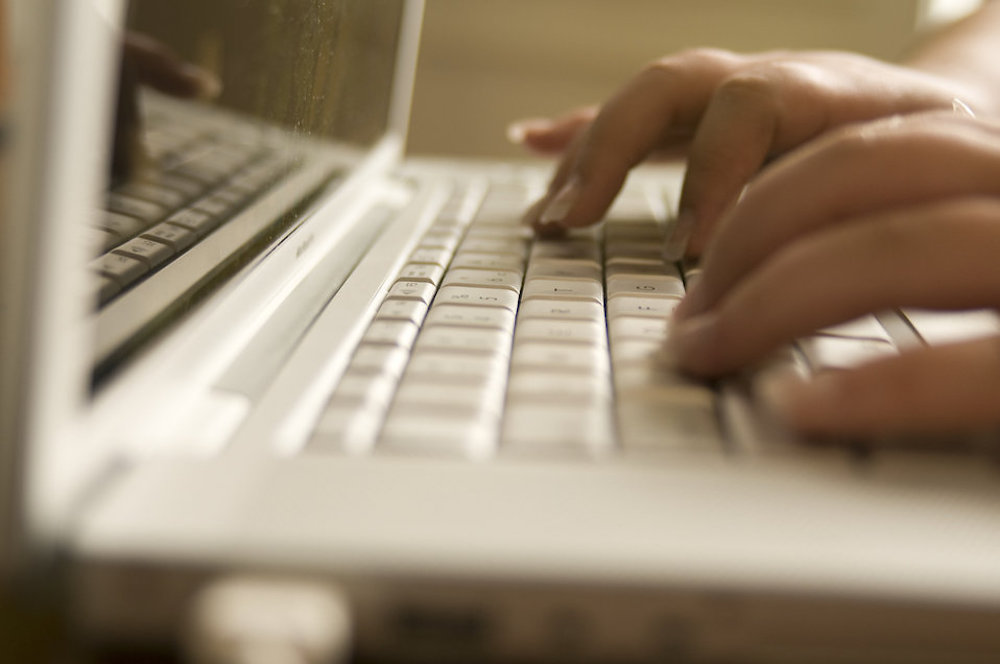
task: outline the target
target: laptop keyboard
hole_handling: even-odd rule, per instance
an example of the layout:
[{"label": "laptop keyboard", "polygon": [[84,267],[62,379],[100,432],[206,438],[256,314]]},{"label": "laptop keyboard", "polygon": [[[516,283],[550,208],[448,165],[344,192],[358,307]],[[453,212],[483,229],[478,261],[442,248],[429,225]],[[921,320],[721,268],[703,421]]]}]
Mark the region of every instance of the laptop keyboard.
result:
[{"label": "laptop keyboard", "polygon": [[528,200],[528,187],[508,182],[491,187],[470,222],[462,212],[469,207],[464,191],[455,192],[403,266],[365,334],[319,422],[311,449],[356,452],[379,450],[407,453],[441,453],[477,458],[502,453],[606,454],[618,448],[665,444],[658,423],[634,415],[654,402],[685,430],[682,444],[720,445],[713,390],[678,376],[666,380],[653,359],[666,338],[665,320],[684,292],[684,278],[677,266],[662,259],[663,223],[653,209],[647,192],[633,191],[620,198],[604,227],[557,240],[536,240],[518,220]]},{"label": "laptop keyboard", "polygon": [[[668,319],[698,272],[661,258],[665,231],[663,191],[626,188],[602,225],[553,240],[536,239],[518,220],[530,198],[526,184],[507,181],[492,185],[472,216],[466,191],[456,191],[403,265],[321,415],[307,449],[316,452],[359,454],[372,452],[486,458],[500,455],[541,457],[639,455],[692,450],[704,452],[760,452],[759,440],[731,430],[747,424],[730,417],[719,387],[699,382],[671,370],[659,356],[668,333]],[[810,372],[839,369],[897,350],[892,337],[873,315],[801,339],[725,389],[752,385],[772,370]],[[769,438],[767,445],[780,446],[778,438]]]},{"label": "laptop keyboard", "polygon": [[158,271],[211,233],[253,200],[273,186],[290,169],[287,159],[264,147],[249,133],[221,132],[216,128],[174,122],[166,114],[149,117],[149,128],[144,137],[150,164],[137,179],[111,189],[92,233],[100,255],[90,265],[96,275],[97,301],[102,306]]}]

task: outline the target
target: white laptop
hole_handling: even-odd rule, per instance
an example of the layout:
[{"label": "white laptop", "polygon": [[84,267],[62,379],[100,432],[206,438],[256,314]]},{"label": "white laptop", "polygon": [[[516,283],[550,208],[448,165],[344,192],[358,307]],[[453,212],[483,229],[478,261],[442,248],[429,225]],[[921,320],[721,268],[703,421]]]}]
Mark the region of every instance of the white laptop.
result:
[{"label": "white laptop", "polygon": [[[547,166],[402,159],[422,7],[416,0],[121,3],[114,0],[34,0],[16,5],[15,94],[5,135],[2,252],[2,463],[7,567],[29,579],[59,579],[69,593],[72,622],[93,642],[157,647],[176,643],[194,596],[211,581],[241,571],[341,587],[354,614],[356,652],[376,660],[766,661],[983,662],[1000,654],[1000,477],[985,455],[798,445],[754,415],[751,377],[709,387],[670,374],[653,359],[666,334],[665,320],[695,273],[663,261],[659,250],[681,171],[668,167],[635,173],[602,227],[561,241],[534,241],[518,223],[519,211],[544,187]],[[140,92],[148,159],[108,187],[118,47],[125,23],[220,76],[224,91],[214,105]],[[938,315],[885,313],[806,338],[774,360],[807,371],[830,370],[936,336],[998,329],[987,313],[964,314],[960,329]]]}]

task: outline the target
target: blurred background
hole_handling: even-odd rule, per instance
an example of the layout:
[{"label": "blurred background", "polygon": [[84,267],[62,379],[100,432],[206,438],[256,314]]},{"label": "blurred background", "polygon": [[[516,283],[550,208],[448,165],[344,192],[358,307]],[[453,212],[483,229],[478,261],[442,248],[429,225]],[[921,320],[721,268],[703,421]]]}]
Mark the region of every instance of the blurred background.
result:
[{"label": "blurred background", "polygon": [[778,48],[797,49],[847,49],[891,60],[900,58],[923,31],[966,12],[980,3],[972,0],[427,0],[421,55],[413,109],[409,149],[415,154],[440,153],[473,156],[518,156],[524,153],[504,140],[507,123],[518,118],[556,114],[575,106],[601,101],[648,61],[683,48],[712,46],[747,52]]}]

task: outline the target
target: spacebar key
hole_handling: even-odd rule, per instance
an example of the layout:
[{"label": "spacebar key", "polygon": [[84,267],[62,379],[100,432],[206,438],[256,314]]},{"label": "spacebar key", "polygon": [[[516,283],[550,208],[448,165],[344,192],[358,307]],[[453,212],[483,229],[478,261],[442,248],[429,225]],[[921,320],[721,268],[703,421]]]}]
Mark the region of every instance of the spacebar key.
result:
[{"label": "spacebar key", "polygon": [[494,454],[496,443],[496,417],[484,412],[462,412],[444,413],[431,409],[416,409],[395,407],[391,412],[384,426],[378,448],[383,452],[422,456],[450,456],[477,459],[486,458]]}]

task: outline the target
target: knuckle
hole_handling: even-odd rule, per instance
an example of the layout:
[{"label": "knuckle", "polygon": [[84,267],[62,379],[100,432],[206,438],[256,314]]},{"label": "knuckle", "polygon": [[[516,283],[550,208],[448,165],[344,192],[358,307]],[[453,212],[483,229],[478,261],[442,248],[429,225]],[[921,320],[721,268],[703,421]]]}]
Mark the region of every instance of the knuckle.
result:
[{"label": "knuckle", "polygon": [[682,51],[674,54],[656,59],[648,63],[642,70],[644,75],[659,77],[666,76],[681,76],[702,71],[706,69],[716,70],[720,68],[728,68],[741,59],[738,54],[722,49],[701,47]]},{"label": "knuckle", "polygon": [[722,81],[715,92],[715,100],[740,106],[748,105],[774,109],[777,105],[779,94],[778,85],[769,72],[757,70],[736,73]]}]

